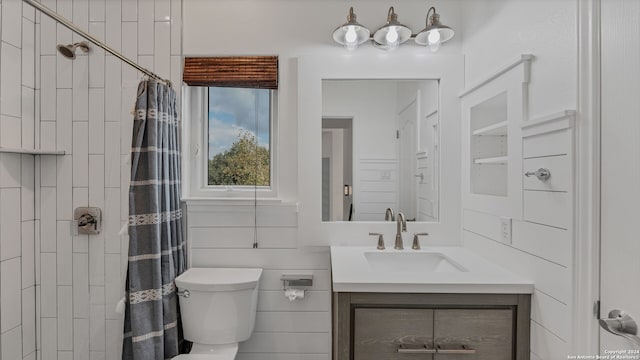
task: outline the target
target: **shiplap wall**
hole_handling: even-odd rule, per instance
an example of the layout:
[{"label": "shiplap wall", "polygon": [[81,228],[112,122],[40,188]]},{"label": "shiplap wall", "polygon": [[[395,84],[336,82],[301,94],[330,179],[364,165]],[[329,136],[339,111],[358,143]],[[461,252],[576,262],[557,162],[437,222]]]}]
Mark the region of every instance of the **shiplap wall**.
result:
[{"label": "shiplap wall", "polygon": [[[38,225],[34,208],[36,189],[34,181],[35,161],[33,155],[7,154],[0,154],[0,355],[1,359],[36,359],[35,260],[34,251],[36,232]],[[36,141],[34,100],[37,86],[35,78],[35,12],[30,6],[23,6],[21,0],[1,0],[0,5],[1,40],[0,45],[0,146],[12,148],[33,148]]]},{"label": "shiplap wall", "polygon": [[358,159],[355,165],[355,171],[357,171],[354,195],[356,200],[355,209],[355,221],[378,221],[385,218],[386,209],[389,208],[399,211],[399,181],[398,177],[399,167],[398,160],[394,158],[380,159],[372,159],[365,156]]},{"label": "shiplap wall", "polygon": [[566,358],[571,338],[571,231],[525,221],[513,220],[512,244],[504,244],[500,239],[500,217],[494,214],[479,213],[465,208],[463,239],[464,245],[498,264],[535,282],[535,291],[532,298],[531,352],[543,359],[553,359]]},{"label": "shiplap wall", "polygon": [[510,161],[523,161],[525,171],[534,171],[541,168],[549,169],[551,177],[543,182],[534,177],[523,177],[522,195],[523,199],[523,218],[513,219],[511,239],[502,238],[501,217],[510,215],[485,213],[466,208],[463,217],[463,232],[464,244],[493,261],[534,281],[535,289],[532,299],[531,350],[534,355],[542,359],[564,358],[570,353],[572,338],[572,311],[573,289],[572,285],[573,253],[573,163],[574,149],[572,112],[559,112],[548,121],[530,120],[523,130],[523,159],[510,159]]},{"label": "shiplap wall", "polygon": [[[573,186],[571,172],[573,163],[567,162],[566,167],[553,171],[553,179],[566,178],[568,186],[561,190],[536,188],[537,179],[522,180],[523,190],[516,196],[522,196],[524,216],[513,218],[511,242],[502,242],[500,216],[514,217],[510,214],[487,211],[480,212],[463,203],[463,243],[467,246],[496,263],[535,282],[535,292],[532,297],[531,358],[548,360],[565,358],[570,351],[571,339],[573,209],[571,203]],[[528,118],[533,119],[563,110],[576,108],[577,100],[575,68],[577,64],[576,0],[548,1],[544,10],[534,1],[481,0],[467,3],[463,11],[463,51],[465,55],[466,83],[470,85],[487,75],[488,70],[522,53],[531,52],[537,57],[532,64],[531,81],[528,91]],[[558,146],[572,147],[569,130],[546,133],[523,140],[523,158],[510,157],[509,162],[522,162],[525,171],[536,170],[538,166],[553,166],[554,161],[567,151],[556,152]],[[484,40],[503,33],[504,28],[510,29],[503,42],[488,43]],[[542,142],[535,146],[546,153],[532,154],[526,147],[533,140]],[[490,21],[478,21],[485,15],[491,17]],[[555,33],[553,42],[547,41]],[[522,126],[511,122],[508,126]]]},{"label": "shiplap wall", "polygon": [[[260,284],[255,329],[250,339],[240,345],[238,360],[326,360],[330,359],[331,293],[330,258],[328,248],[312,250],[298,249],[297,228],[297,208],[295,204],[278,203],[258,204],[255,209],[253,204],[241,205],[219,205],[194,202],[187,206],[187,229],[191,267],[259,267],[264,269]],[[285,297],[280,277],[284,274],[313,274],[313,286],[306,293],[305,298],[291,302]],[[259,245],[257,249],[251,248],[256,237]]]},{"label": "shiplap wall", "polygon": [[[68,60],[57,53],[55,45],[73,43],[84,39],[44,15],[37,13],[36,30],[38,52],[36,70],[40,88],[36,90],[36,107],[39,111],[36,124],[41,147],[65,150],[67,155],[56,157],[41,157],[40,166],[36,166],[38,195],[36,210],[40,220],[40,242],[36,243],[40,266],[37,271],[38,348],[38,359],[81,360],[115,360],[121,358],[123,324],[122,315],[114,310],[122,295],[128,248],[128,238],[119,234],[128,217],[128,189],[130,174],[130,153],[132,130],[132,112],[141,73],[93,44],[88,54],[78,51],[75,61]],[[181,54],[181,0],[41,0],[42,4],[58,13],[127,57],[165,78],[171,79],[179,94]],[[102,208],[103,228],[101,235],[71,236],[70,227],[74,208],[80,206],[96,206]]]}]

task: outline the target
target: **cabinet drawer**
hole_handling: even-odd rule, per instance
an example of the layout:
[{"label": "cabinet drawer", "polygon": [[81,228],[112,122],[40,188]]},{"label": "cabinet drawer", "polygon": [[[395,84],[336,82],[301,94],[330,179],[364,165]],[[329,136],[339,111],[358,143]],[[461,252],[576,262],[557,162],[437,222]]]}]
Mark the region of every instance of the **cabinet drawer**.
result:
[{"label": "cabinet drawer", "polygon": [[434,311],[434,332],[435,344],[443,349],[458,349],[463,345],[474,353],[469,352],[458,354],[435,354],[435,360],[509,360],[513,359],[514,350],[513,335],[513,310],[509,309],[443,309]]},{"label": "cabinet drawer", "polygon": [[553,226],[564,229],[568,229],[571,224],[571,206],[569,193],[565,192],[556,192],[542,191],[524,190],[524,220],[545,225]]},{"label": "cabinet drawer", "polygon": [[526,158],[570,154],[572,143],[571,138],[571,134],[569,130],[555,131],[557,132],[546,133],[524,138],[523,141],[523,157]]},{"label": "cabinet drawer", "polygon": [[[572,169],[568,155],[560,155],[538,158],[524,159],[523,163],[523,189],[528,190],[567,191],[571,188],[571,173]],[[534,172],[541,168],[548,169],[551,175],[546,181],[541,181],[535,176],[525,177],[524,173],[529,172]]]},{"label": "cabinet drawer", "polygon": [[398,348],[401,344],[414,345],[426,344],[429,348],[433,348],[433,317],[434,311],[430,309],[390,309],[368,308],[355,308],[354,313],[354,336],[353,340],[354,360],[365,360],[382,359],[386,360],[409,359],[432,360],[434,355],[425,354],[398,353]]}]

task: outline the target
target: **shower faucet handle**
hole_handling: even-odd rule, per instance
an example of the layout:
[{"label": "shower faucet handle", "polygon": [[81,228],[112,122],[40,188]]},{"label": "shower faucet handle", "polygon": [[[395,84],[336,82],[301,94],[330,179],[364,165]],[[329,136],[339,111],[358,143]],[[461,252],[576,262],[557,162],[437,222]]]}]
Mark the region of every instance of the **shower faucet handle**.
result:
[{"label": "shower faucet handle", "polygon": [[91,235],[95,235],[101,233],[102,221],[102,217],[101,210],[96,207],[79,207],[74,210],[73,220],[71,223],[71,227],[72,235],[84,234]]}]

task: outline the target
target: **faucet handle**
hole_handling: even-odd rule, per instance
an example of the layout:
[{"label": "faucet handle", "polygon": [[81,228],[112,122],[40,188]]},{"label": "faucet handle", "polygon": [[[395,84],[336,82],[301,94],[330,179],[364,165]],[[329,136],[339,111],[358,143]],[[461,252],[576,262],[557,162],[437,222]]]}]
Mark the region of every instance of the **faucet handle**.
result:
[{"label": "faucet handle", "polygon": [[376,233],[370,232],[369,235],[372,236],[378,236],[378,240],[377,247],[378,250],[384,250],[385,248],[384,240],[383,235],[382,233]]},{"label": "faucet handle", "polygon": [[419,236],[428,236],[429,234],[425,232],[426,233],[414,233],[412,248],[414,250],[420,250]]}]

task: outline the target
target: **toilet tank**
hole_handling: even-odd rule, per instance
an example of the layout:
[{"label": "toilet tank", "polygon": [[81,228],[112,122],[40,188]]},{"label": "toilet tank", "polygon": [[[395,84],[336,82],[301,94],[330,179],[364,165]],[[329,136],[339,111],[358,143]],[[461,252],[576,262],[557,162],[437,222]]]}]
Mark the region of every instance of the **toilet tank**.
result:
[{"label": "toilet tank", "polygon": [[233,268],[190,268],[175,279],[177,288],[181,293],[187,291],[189,296],[179,296],[180,307],[184,336],[186,340],[196,343],[213,345],[235,343],[247,340],[253,331],[255,322],[259,282],[263,269]]}]

